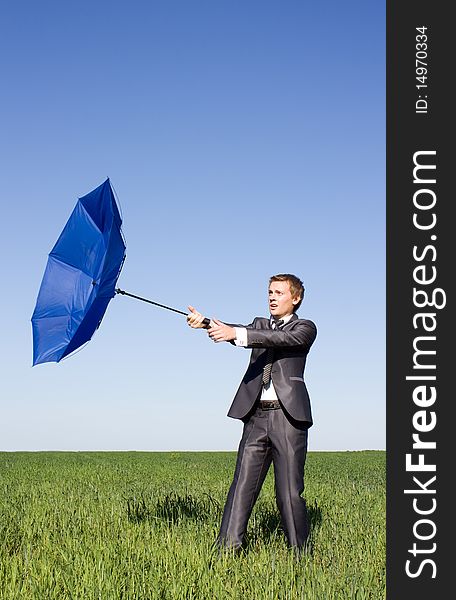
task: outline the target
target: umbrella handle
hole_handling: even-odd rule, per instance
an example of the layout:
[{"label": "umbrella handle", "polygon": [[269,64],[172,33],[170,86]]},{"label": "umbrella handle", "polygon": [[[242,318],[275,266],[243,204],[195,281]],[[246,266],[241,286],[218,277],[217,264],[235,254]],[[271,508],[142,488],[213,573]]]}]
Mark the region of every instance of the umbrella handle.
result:
[{"label": "umbrella handle", "polygon": [[[116,287],[115,292],[118,294],[124,295],[146,302],[157,306],[187,316],[187,313],[179,310],[150,300],[127,292]],[[204,317],[203,324],[207,329],[210,324],[210,319]]]}]

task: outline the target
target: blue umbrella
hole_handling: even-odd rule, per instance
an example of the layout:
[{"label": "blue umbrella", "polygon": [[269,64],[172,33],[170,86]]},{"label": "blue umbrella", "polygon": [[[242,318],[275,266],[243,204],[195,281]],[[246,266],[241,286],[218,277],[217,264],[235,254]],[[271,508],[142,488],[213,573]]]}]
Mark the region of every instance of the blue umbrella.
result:
[{"label": "blue umbrella", "polygon": [[[55,245],[50,253],[32,318],[33,340],[33,365],[46,362],[58,362],[89,341],[100,324],[109,303],[116,293],[131,297],[183,315],[187,313],[124,291],[115,286],[124,262],[126,248],[121,228],[122,222],[109,179],[79,200]],[[210,320],[205,319],[204,324],[208,327]]]},{"label": "blue umbrella", "polygon": [[33,365],[46,362],[58,362],[89,341],[100,324],[109,303],[115,294],[115,286],[124,261],[126,248],[121,229],[122,222],[109,179],[78,201],[58,240],[50,253],[32,317],[33,339]]}]

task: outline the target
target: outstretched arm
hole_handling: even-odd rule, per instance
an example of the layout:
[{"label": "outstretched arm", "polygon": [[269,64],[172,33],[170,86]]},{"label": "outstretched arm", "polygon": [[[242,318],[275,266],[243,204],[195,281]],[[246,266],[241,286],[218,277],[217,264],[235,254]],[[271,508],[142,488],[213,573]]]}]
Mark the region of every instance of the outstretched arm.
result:
[{"label": "outstretched arm", "polygon": [[291,328],[282,330],[275,330],[247,328],[247,342],[246,346],[249,348],[283,347],[294,347],[299,346],[309,349],[315,339],[317,332],[315,324],[309,320],[300,319],[299,321],[295,321],[295,325]]}]

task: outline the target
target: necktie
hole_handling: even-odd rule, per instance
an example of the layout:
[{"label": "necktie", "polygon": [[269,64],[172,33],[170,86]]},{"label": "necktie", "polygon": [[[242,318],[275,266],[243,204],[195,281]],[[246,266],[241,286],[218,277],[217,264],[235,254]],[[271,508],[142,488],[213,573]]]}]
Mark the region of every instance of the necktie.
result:
[{"label": "necktie", "polygon": [[[266,362],[264,366],[263,371],[262,381],[264,386],[266,386],[269,384],[271,377],[272,364],[273,364],[274,351],[273,347],[268,347],[266,357]],[[273,322],[273,329],[278,329],[285,322],[281,319]]]}]

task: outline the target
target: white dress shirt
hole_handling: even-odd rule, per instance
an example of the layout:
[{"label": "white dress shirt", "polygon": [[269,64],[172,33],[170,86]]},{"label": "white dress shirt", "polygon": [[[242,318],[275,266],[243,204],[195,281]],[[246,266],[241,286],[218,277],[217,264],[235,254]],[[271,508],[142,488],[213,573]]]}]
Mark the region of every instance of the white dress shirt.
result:
[{"label": "white dress shirt", "polygon": [[[262,387],[261,400],[277,400],[278,398],[271,378],[268,384]],[[235,327],[236,335],[234,342],[235,345],[241,347],[247,347],[247,332],[246,328],[240,327]],[[291,318],[292,314],[282,317],[283,325],[287,323]],[[270,316],[271,326],[272,326],[274,322],[274,317]]]}]

